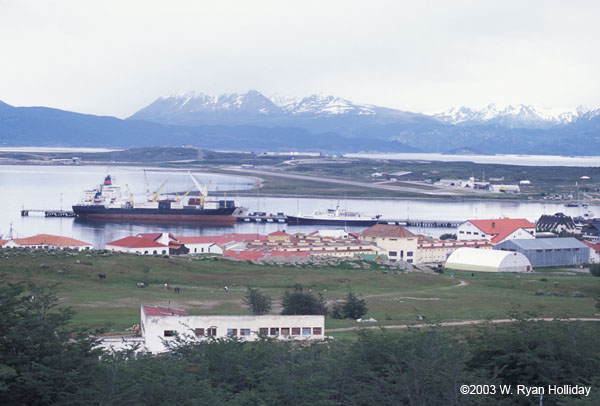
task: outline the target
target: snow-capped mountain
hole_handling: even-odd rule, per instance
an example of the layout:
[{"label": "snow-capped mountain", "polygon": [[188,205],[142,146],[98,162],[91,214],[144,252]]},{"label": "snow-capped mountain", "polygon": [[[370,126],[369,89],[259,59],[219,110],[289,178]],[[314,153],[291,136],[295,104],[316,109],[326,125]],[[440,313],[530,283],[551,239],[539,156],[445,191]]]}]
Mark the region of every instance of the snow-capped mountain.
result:
[{"label": "snow-capped mountain", "polygon": [[292,115],[309,114],[320,116],[343,115],[349,114],[366,115],[372,115],[377,114],[378,107],[364,104],[357,104],[341,98],[329,95],[318,94],[314,94],[298,100],[298,99],[287,98],[277,95],[271,98],[274,103],[278,105],[287,113]]},{"label": "snow-capped mountain", "polygon": [[299,99],[276,95],[268,98],[256,90],[251,90],[245,94],[231,93],[217,96],[193,92],[181,92],[169,96],[161,97],[151,104],[134,114],[130,118],[172,123],[178,123],[189,124],[193,118],[210,122],[212,118],[221,119],[225,118],[233,119],[237,122],[251,123],[268,118],[297,118],[339,116],[370,116],[378,114],[403,113],[399,111],[365,104],[357,104],[341,98],[329,95],[315,94]]},{"label": "snow-capped mountain", "polygon": [[515,106],[510,105],[506,106],[499,106],[492,103],[482,109],[478,110],[468,107],[454,107],[442,112],[432,115],[436,118],[443,122],[451,124],[468,125],[493,124],[497,124],[511,128],[547,128],[556,125],[567,124],[572,123],[583,117],[588,118],[588,114],[590,110],[582,106],[566,111],[558,111],[547,109],[537,109],[530,105],[519,104]]}]

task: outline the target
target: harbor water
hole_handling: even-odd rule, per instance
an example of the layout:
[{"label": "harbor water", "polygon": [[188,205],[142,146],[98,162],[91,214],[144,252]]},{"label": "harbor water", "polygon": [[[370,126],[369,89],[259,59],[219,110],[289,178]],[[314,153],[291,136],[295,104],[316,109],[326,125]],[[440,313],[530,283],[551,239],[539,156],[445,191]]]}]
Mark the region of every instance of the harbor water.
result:
[{"label": "harbor water", "polygon": [[[68,210],[81,199],[83,190],[95,187],[109,173],[122,188],[128,185],[137,201],[144,201],[146,192],[143,168],[115,166],[29,166],[7,165],[0,167],[0,183],[3,192],[0,207],[0,233],[5,239],[12,230],[13,237],[25,237],[41,233],[60,235],[74,238],[89,242],[100,249],[107,242],[130,235],[146,232],[170,232],[176,235],[214,235],[232,232],[265,234],[277,230],[286,230],[290,232],[309,232],[319,228],[341,228],[338,226],[296,226],[283,223],[238,223],[230,227],[206,227],[176,224],[146,224],[94,221],[84,221],[72,218],[48,218],[36,216],[20,217],[21,209],[61,209]],[[583,215],[588,209],[580,207],[566,207],[562,204],[547,202],[467,201],[368,199],[283,198],[279,197],[236,196],[236,192],[253,188],[255,180],[245,177],[193,172],[200,183],[208,183],[211,196],[225,197],[235,200],[249,211],[292,214],[308,214],[318,210],[339,207],[346,210],[393,219],[456,220],[508,217],[526,218],[533,222],[542,215],[560,212],[573,216]],[[150,191],[156,191],[166,178],[168,182],[163,193],[181,193],[192,187],[192,182],[186,171],[179,170],[150,168],[146,171]],[[435,237],[454,230],[449,228],[410,227],[410,231]],[[346,227],[350,231],[360,231],[365,227]],[[589,210],[594,211],[595,207],[590,206]]]}]

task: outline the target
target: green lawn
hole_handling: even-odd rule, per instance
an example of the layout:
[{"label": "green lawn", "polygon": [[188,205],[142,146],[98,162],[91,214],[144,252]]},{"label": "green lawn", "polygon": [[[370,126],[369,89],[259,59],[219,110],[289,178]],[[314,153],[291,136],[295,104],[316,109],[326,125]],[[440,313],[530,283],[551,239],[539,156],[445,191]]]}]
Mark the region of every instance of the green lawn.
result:
[{"label": "green lawn", "polygon": [[[184,258],[145,257],[123,254],[31,252],[5,250],[0,252],[0,277],[11,282],[30,280],[36,283],[51,284],[58,283],[57,293],[60,298],[60,305],[73,307],[77,312],[74,323],[89,328],[105,328],[116,331],[123,331],[139,321],[139,308],[141,303],[169,305],[186,309],[193,314],[250,314],[241,302],[247,286],[258,287],[275,299],[274,312],[279,310],[279,299],[284,291],[299,283],[316,293],[322,293],[328,302],[343,298],[350,290],[366,298],[369,309],[367,316],[377,318],[377,326],[416,323],[418,315],[424,315],[429,322],[507,317],[511,311],[534,311],[543,317],[598,317],[593,297],[600,295],[600,280],[588,274],[560,275],[551,272],[533,275],[502,274],[455,272],[453,278],[448,274],[407,273],[381,269],[363,270],[343,267],[314,269],[256,265],[226,260],[191,260]],[[352,320],[336,320],[327,318],[326,329],[346,327],[365,326]],[[181,289],[181,295],[164,289],[164,282]],[[146,288],[139,288],[135,285],[146,278],[151,284]],[[571,297],[572,291],[581,291],[586,297],[581,298]],[[349,336],[346,331],[332,334],[341,337]],[[106,280],[100,280],[98,273],[106,274]],[[544,290],[545,295],[537,296],[533,293]],[[558,296],[549,296],[552,291]]]}]

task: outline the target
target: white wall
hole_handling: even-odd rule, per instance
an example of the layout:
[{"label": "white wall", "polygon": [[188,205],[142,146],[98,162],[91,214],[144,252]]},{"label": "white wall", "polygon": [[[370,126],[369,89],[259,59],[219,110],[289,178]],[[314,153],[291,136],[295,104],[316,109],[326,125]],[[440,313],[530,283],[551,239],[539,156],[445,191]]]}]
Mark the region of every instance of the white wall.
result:
[{"label": "white wall", "polygon": [[223,249],[218,245],[214,243],[185,243],[185,246],[190,250],[189,254],[194,255],[209,253],[223,255]]},{"label": "white wall", "polygon": [[105,247],[106,249],[111,251],[128,253],[146,255],[151,255],[155,254],[164,255],[169,253],[168,247],[153,247],[131,248],[119,246],[108,245],[108,243]]},{"label": "white wall", "polygon": [[[269,329],[269,337],[284,340],[324,340],[324,315],[298,316],[266,315],[260,316],[171,316],[146,316],[142,307],[142,334],[145,339],[146,348],[153,353],[166,351],[163,341],[173,341],[176,337],[165,337],[165,332],[175,332],[189,340],[193,341],[206,340],[207,329],[212,327],[216,328],[216,338],[223,338],[228,337],[228,329],[236,329],[238,338],[253,341],[259,338],[258,334],[261,327]],[[205,336],[196,336],[194,330],[203,327]],[[271,335],[271,328],[279,328],[279,336]],[[300,328],[300,335],[292,335],[292,328]],[[241,329],[249,329],[249,335],[241,336]],[[282,329],[289,329],[289,334],[283,336]],[[315,328],[320,329],[321,334],[313,334]],[[310,329],[310,334],[302,334],[304,329]]]}]

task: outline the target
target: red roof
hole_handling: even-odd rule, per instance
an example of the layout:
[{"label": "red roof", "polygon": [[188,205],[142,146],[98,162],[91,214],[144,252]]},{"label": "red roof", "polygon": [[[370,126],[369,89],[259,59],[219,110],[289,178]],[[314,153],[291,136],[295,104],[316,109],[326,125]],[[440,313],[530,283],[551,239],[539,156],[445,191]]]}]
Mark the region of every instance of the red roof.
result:
[{"label": "red roof", "polygon": [[289,236],[289,234],[284,231],[276,231],[269,234],[267,235],[272,236]]},{"label": "red roof", "polygon": [[505,218],[501,219],[471,220],[467,220],[470,222],[486,234],[495,236],[490,240],[495,243],[499,242],[520,228],[527,229],[534,229],[537,227],[532,223],[525,219],[516,219]]},{"label": "red roof", "polygon": [[193,244],[216,243],[214,244],[222,245],[233,241],[238,242],[253,241],[261,237],[259,234],[239,234],[233,233],[229,234],[214,236],[199,236],[179,237],[175,237],[178,241],[187,244]]},{"label": "red roof", "polygon": [[596,252],[600,252],[600,245],[596,244],[594,244],[586,240],[581,240],[582,244],[583,243],[592,249]]},{"label": "red roof", "polygon": [[413,233],[401,226],[384,224],[376,224],[363,231],[360,233],[362,236],[381,237],[405,238],[416,237]]},{"label": "red roof", "polygon": [[91,244],[78,240],[71,238],[46,234],[39,234],[34,236],[25,238],[17,238],[12,240],[18,245],[26,246],[27,245],[39,245],[60,246],[64,247],[75,246],[91,246]]},{"label": "red roof", "polygon": [[[154,241],[155,241],[161,237],[163,233],[140,233],[136,235],[139,237],[140,237]],[[177,239],[173,234],[169,233],[168,232],[168,236],[171,238],[175,240]]]},{"label": "red roof", "polygon": [[134,236],[130,236],[124,238],[107,243],[106,245],[117,246],[128,248],[148,248],[159,247],[166,248],[167,246],[145,238]]},{"label": "red roof", "polygon": [[172,316],[176,315],[181,316],[189,316],[188,312],[184,310],[167,307],[159,306],[152,306],[144,305],[143,307],[144,313],[148,316]]},{"label": "red roof", "polygon": [[288,258],[294,256],[300,257],[304,257],[308,256],[309,252],[296,252],[274,251],[246,251],[228,250],[225,254],[225,256],[230,257],[241,260],[253,260],[262,259],[270,257],[276,257],[276,256]]},{"label": "red roof", "polygon": [[2,246],[8,242],[8,240],[4,240],[0,239],[0,246]]}]

